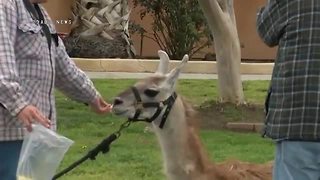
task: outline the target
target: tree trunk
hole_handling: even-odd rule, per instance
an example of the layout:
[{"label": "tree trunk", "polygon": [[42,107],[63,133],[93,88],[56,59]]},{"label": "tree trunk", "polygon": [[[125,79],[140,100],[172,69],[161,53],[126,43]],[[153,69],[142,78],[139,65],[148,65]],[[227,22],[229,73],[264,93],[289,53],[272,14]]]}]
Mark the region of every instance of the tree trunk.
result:
[{"label": "tree trunk", "polygon": [[[64,39],[64,43],[66,47],[67,52],[70,57],[81,58],[130,58],[134,57],[131,52],[129,54],[127,47],[128,47],[126,42],[121,35],[123,33],[116,30],[114,34],[113,32],[113,40],[106,39],[96,35],[92,35],[87,37],[85,36],[81,36],[78,34],[72,34]],[[111,34],[110,31],[109,34]]]},{"label": "tree trunk", "polygon": [[211,31],[214,38],[214,45],[216,54],[217,62],[218,79],[219,87],[220,98],[222,102],[229,102],[233,103],[240,104],[244,103],[244,97],[242,84],[240,70],[241,57],[241,53],[239,39],[237,31],[236,24],[235,16],[233,6],[233,0],[198,0],[201,7],[208,22]]}]

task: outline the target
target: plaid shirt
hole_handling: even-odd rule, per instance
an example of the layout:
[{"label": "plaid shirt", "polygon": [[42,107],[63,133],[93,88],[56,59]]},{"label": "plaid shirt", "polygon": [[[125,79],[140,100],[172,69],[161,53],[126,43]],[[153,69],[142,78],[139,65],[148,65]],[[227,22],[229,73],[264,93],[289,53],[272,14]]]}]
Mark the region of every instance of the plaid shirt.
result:
[{"label": "plaid shirt", "polygon": [[[61,39],[60,38],[58,47],[52,40],[51,52],[49,52],[48,44],[45,36],[42,31],[41,25],[32,19],[31,15],[25,8],[22,0],[4,0],[0,2],[0,100],[0,141],[18,140],[23,139],[25,133],[25,129],[20,121],[15,117],[26,105],[31,104],[37,107],[42,113],[48,117],[52,114],[51,119],[53,124],[52,129],[56,130],[56,115],[55,108],[54,87],[56,87],[67,95],[76,100],[87,103],[91,102],[98,94],[89,78],[80,70],[74,64],[67,55]],[[55,33],[54,25],[45,11],[43,7],[41,8],[45,17],[45,23],[49,26],[51,33]]]},{"label": "plaid shirt", "polygon": [[278,45],[278,51],[272,76],[270,92],[271,92],[267,107],[268,110],[266,118],[265,135],[277,140],[295,140],[320,141],[320,43],[320,0],[269,0],[266,6],[259,11],[257,19],[257,26],[258,32],[266,44],[270,46]]}]

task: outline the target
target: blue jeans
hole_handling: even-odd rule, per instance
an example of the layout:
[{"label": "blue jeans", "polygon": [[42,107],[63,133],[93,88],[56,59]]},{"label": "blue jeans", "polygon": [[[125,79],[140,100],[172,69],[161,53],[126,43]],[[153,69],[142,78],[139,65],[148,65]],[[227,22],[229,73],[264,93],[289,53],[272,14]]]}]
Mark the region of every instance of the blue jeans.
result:
[{"label": "blue jeans", "polygon": [[16,180],[16,173],[19,157],[22,144],[22,141],[6,141],[4,142],[0,142],[0,179],[3,180]]},{"label": "blue jeans", "polygon": [[273,173],[273,180],[320,180],[320,142],[315,142],[293,141],[281,141],[276,143],[276,152]]}]

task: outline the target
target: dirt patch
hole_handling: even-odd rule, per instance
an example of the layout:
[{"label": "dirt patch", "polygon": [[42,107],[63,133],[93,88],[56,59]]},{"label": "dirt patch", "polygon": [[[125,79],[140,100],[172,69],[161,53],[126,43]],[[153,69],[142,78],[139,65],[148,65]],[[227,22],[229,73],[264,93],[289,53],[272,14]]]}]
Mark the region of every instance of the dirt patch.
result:
[{"label": "dirt patch", "polygon": [[227,103],[222,103],[214,101],[210,101],[212,102],[207,102],[202,104],[201,106],[196,108],[197,109],[201,124],[201,128],[206,129],[226,129],[226,124],[229,122],[237,122],[258,123],[262,123],[264,120],[264,107],[261,105],[253,104],[239,105],[235,105]]}]

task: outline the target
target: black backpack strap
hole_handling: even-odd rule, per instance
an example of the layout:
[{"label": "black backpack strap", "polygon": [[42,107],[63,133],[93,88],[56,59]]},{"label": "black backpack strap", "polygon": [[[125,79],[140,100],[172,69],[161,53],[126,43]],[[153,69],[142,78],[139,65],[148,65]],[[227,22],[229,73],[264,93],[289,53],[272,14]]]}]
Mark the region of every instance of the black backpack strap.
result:
[{"label": "black backpack strap", "polygon": [[36,18],[41,26],[45,36],[46,37],[49,49],[51,49],[52,39],[54,40],[56,46],[60,45],[59,44],[59,41],[57,33],[53,34],[52,35],[48,26],[45,22],[45,19],[43,14],[38,4],[34,4],[34,5],[28,0],[23,0],[24,4],[26,8],[33,17]]},{"label": "black backpack strap", "polygon": [[39,20],[39,18],[38,13],[37,13],[35,8],[31,2],[29,1],[31,0],[23,0],[24,4],[26,8],[34,19],[35,20]]},{"label": "black backpack strap", "polygon": [[59,37],[57,33],[53,33],[55,34],[51,34],[52,38],[53,39],[56,46],[57,48],[59,45]]},{"label": "black backpack strap", "polygon": [[38,4],[35,4],[34,6],[37,12],[39,17],[39,21],[45,35],[48,43],[49,49],[51,49],[51,42],[52,44],[51,34],[50,30],[48,26],[45,22],[45,20],[40,8]]}]

